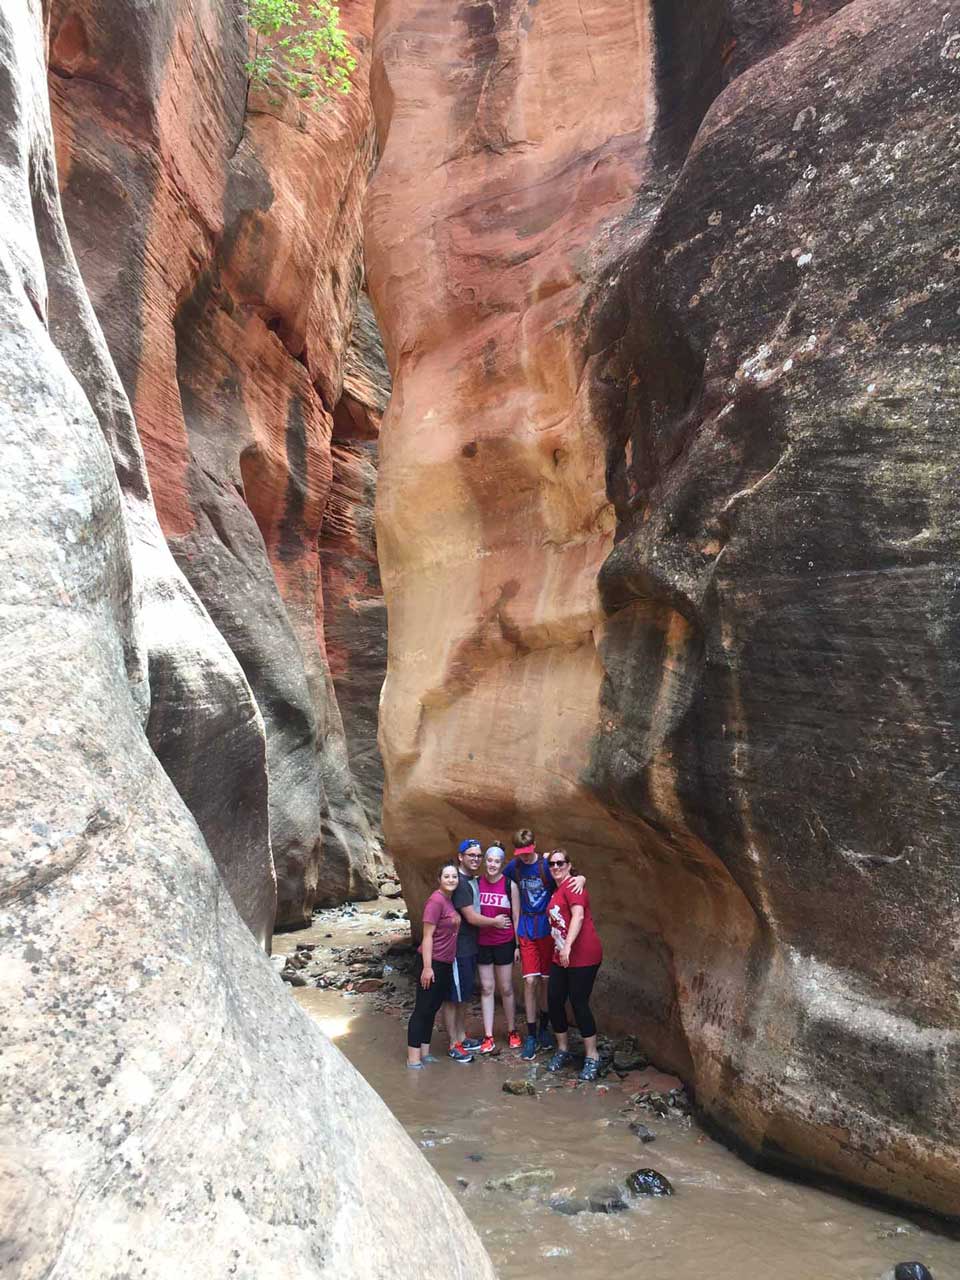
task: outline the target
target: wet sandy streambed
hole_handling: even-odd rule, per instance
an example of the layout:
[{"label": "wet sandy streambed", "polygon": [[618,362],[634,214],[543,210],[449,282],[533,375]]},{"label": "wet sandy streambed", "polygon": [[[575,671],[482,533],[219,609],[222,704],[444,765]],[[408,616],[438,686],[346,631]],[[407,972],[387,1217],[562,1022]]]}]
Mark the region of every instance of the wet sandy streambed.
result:
[{"label": "wet sandy streambed", "polygon": [[[937,1280],[960,1279],[960,1244],[895,1214],[752,1170],[676,1110],[662,1118],[648,1109],[622,1114],[635,1089],[612,1073],[600,1086],[542,1088],[554,1079],[510,1051],[463,1066],[447,1060],[442,1030],[433,1039],[441,1061],[418,1072],[405,1070],[405,1027],[412,982],[403,973],[386,972],[387,987],[360,994],[355,988],[376,986],[386,946],[406,929],[404,921],[383,919],[387,910],[402,911],[402,903],[380,901],[318,915],[311,929],[274,938],[274,955],[290,955],[299,947],[315,947],[303,972],[309,985],[291,989],[298,1000],[387,1103],[456,1196],[482,1238],[502,1279],[576,1275],[578,1280],[633,1274],[639,1264],[648,1280],[727,1280],[771,1276],[778,1280],[880,1280],[898,1261],[923,1260]],[[587,1201],[637,1168],[654,1167],[674,1184],[673,1197],[635,1198],[624,1192],[627,1209],[610,1213],[585,1211],[569,1216],[550,1206],[559,1199]],[[513,1096],[503,1092],[503,1082],[533,1077],[538,1096]],[[627,1126],[633,1118],[655,1133],[655,1141],[644,1144]],[[313,986],[320,974],[331,983],[351,982],[355,990]]]}]

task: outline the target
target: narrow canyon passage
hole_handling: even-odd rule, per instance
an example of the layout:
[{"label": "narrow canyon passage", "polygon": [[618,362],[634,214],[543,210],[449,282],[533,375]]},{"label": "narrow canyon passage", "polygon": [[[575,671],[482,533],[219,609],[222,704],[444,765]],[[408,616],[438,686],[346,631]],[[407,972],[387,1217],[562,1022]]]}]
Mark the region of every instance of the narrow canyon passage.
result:
[{"label": "narrow canyon passage", "polygon": [[[404,925],[396,919],[399,903],[383,900],[320,912],[309,930],[277,938],[277,955],[309,957],[309,973],[330,985],[294,987],[291,994],[384,1099],[456,1197],[483,1240],[501,1280],[574,1275],[590,1280],[637,1274],[667,1280],[743,1280],[747,1276],[775,1276],[780,1280],[880,1280],[897,1262],[918,1259],[945,1280],[960,1273],[960,1243],[907,1216],[753,1170],[676,1109],[629,1106],[642,1073],[606,1074],[599,1089],[557,1079],[509,1051],[462,1066],[445,1059],[446,1038],[438,1031],[433,1040],[438,1063],[417,1074],[403,1069],[405,1017],[412,990]],[[651,1166],[668,1178],[675,1191],[672,1197],[640,1198],[630,1195],[623,1182],[630,1171]],[[502,1090],[505,1081],[531,1080],[535,1095],[514,1096]],[[631,1120],[654,1139],[644,1143],[628,1128]]]},{"label": "narrow canyon passage", "polygon": [[[0,0],[0,1272],[19,1280],[385,1280],[629,1274],[648,1261],[650,1280],[880,1280],[896,1262],[920,1256],[938,1280],[960,1276],[960,1246],[922,1221],[960,1224],[960,257],[960,0],[186,0]],[[528,826],[584,873],[604,951],[595,1002],[605,1039],[597,1087],[516,1057],[402,1068],[411,965],[440,864],[467,835],[486,846]],[[633,1070],[606,1070],[616,1036],[684,1086],[656,1104]],[[649,1164],[676,1184],[673,1197],[623,1197],[626,1175]],[[391,920],[376,894],[393,875]]]}]

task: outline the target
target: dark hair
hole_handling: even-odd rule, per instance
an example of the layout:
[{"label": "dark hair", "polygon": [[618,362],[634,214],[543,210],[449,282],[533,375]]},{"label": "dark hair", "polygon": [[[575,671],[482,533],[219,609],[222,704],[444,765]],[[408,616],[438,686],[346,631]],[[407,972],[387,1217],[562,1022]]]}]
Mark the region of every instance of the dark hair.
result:
[{"label": "dark hair", "polygon": [[448,860],[442,864],[438,870],[436,878],[438,882],[441,878],[444,871],[448,868],[452,868],[459,874],[459,867],[457,863],[451,860]]},{"label": "dark hair", "polygon": [[523,828],[516,831],[513,837],[513,844],[515,849],[527,846],[533,844],[535,840],[534,833],[531,829]]}]

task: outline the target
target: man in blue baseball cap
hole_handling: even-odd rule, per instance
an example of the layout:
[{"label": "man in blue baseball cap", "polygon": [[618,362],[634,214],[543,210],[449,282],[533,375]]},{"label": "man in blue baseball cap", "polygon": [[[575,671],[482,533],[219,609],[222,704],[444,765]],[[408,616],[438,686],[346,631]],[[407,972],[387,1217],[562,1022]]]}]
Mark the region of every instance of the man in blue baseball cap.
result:
[{"label": "man in blue baseball cap", "polygon": [[465,1063],[473,1062],[473,1053],[480,1045],[480,1040],[466,1036],[466,1011],[475,994],[479,926],[510,928],[513,922],[508,915],[491,920],[481,915],[477,879],[481,865],[482,849],[479,839],[466,838],[458,845],[459,883],[451,902],[460,913],[462,921],[457,937],[457,950],[453,968],[450,993],[442,1008],[444,1020],[450,1042],[449,1057],[455,1061]]}]

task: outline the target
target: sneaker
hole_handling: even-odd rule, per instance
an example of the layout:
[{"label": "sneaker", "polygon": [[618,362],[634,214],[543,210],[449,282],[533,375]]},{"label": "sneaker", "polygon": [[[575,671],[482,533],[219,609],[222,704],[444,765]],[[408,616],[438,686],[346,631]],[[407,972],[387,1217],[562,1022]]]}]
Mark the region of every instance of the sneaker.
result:
[{"label": "sneaker", "polygon": [[597,1058],[586,1057],[584,1063],[583,1067],[579,1074],[580,1081],[591,1082],[596,1081],[598,1073],[599,1061]]},{"label": "sneaker", "polygon": [[448,1053],[448,1057],[457,1062],[463,1064],[472,1063],[474,1059],[472,1054],[467,1052],[462,1044],[456,1044],[451,1047]]},{"label": "sneaker", "polygon": [[495,1039],[492,1037],[484,1037],[479,1047],[479,1052],[482,1054],[489,1054],[495,1052],[496,1048],[496,1044]]},{"label": "sneaker", "polygon": [[423,1065],[432,1064],[436,1063],[439,1059],[431,1053],[422,1055],[421,1061]]},{"label": "sneaker", "polygon": [[562,1070],[572,1059],[572,1055],[567,1051],[558,1049],[553,1055],[547,1065],[547,1070],[551,1072],[556,1072]]},{"label": "sneaker", "polygon": [[544,1050],[552,1050],[556,1049],[556,1041],[552,1031],[548,1028],[544,1028],[539,1032],[538,1043],[540,1048]]},{"label": "sneaker", "polygon": [[417,1070],[422,1069],[422,1062],[409,1062],[409,1060],[406,1064],[406,1069],[412,1069]]},{"label": "sneaker", "polygon": [[460,1047],[472,1052],[481,1048],[481,1039],[465,1037],[463,1041],[460,1043]]},{"label": "sneaker", "polygon": [[521,1048],[522,1042],[521,1038],[518,1032],[514,1031],[510,1031],[508,1038],[508,1047],[511,1049],[517,1049]]},{"label": "sneaker", "polygon": [[538,1050],[537,1036],[532,1035],[527,1035],[524,1039],[520,1057],[525,1060],[531,1060],[535,1058]]}]

